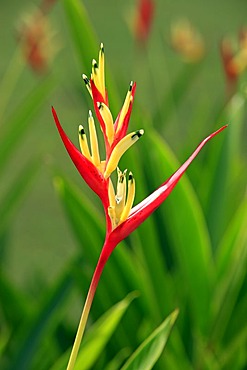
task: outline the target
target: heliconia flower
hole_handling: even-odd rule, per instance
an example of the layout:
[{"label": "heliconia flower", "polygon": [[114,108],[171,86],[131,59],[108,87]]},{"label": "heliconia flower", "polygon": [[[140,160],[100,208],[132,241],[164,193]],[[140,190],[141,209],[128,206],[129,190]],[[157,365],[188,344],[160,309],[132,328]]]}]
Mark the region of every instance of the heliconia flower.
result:
[{"label": "heliconia flower", "polygon": [[236,91],[238,80],[240,76],[247,68],[247,29],[242,28],[239,33],[238,45],[237,49],[233,47],[231,40],[227,37],[223,38],[220,44],[220,51],[223,65],[227,84],[227,94],[229,98]]},{"label": "heliconia flower", "polygon": [[[53,116],[61,138],[71,158],[80,174],[93,191],[100,197],[105,211],[107,229],[105,240],[91,283],[82,314],[67,370],[72,370],[74,366],[92,302],[103,269],[114,248],[152,214],[168,196],[176,185],[183,174],[205,144],[212,138],[226,128],[225,125],[202,141],[193,153],[179,169],[154,192],[141,202],[133,207],[135,192],[135,180],[133,174],[126,169],[122,172],[118,166],[121,156],[145,133],[142,129],[127,134],[136,85],[132,81],[122,107],[114,122],[109,106],[104,77],[104,49],[101,43],[98,63],[93,59],[92,66],[92,73],[90,79],[83,73],[83,79],[92,98],[95,112],[104,137],[105,147],[105,160],[101,158],[98,145],[98,141],[93,113],[89,110],[88,121],[89,140],[83,126],[79,125],[79,142],[80,150],[69,140],[60,123],[54,107],[52,110]],[[117,182],[115,188],[111,178],[111,174],[117,169]]]},{"label": "heliconia flower", "polygon": [[138,0],[137,2],[136,13],[134,23],[134,34],[138,42],[143,43],[147,42],[150,33],[153,20],[155,7],[155,3],[154,0]]},{"label": "heliconia flower", "polygon": [[181,55],[181,56],[185,62],[194,63],[200,61],[204,57],[205,53],[205,46],[202,37],[196,29],[192,25],[187,19],[183,19],[176,22],[171,25],[171,44],[173,48],[177,53]]}]

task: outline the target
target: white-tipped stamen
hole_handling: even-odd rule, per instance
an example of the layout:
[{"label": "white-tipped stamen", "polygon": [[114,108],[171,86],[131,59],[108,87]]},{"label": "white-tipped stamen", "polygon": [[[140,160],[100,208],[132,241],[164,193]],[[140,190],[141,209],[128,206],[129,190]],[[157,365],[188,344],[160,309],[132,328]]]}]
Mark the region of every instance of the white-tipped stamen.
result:
[{"label": "white-tipped stamen", "polygon": [[116,218],[116,223],[118,226],[120,219],[121,215],[123,211],[125,205],[126,195],[126,174],[127,170],[126,170],[123,172],[121,172],[118,168],[118,178],[117,185],[116,198],[115,196],[116,202],[115,210]]},{"label": "white-tipped stamen", "polygon": [[108,107],[103,103],[97,103],[99,110],[100,113],[105,123],[106,136],[107,136],[109,144],[111,145],[113,141],[115,132],[114,129],[114,125],[112,115]]},{"label": "white-tipped stamen", "polygon": [[124,137],[116,146],[113,150],[109,160],[107,164],[106,169],[104,174],[105,178],[108,178],[113,171],[117,168],[119,161],[124,152],[129,148],[144,134],[144,129],[143,131],[142,129],[135,132],[133,132]]},{"label": "white-tipped stamen", "polygon": [[88,145],[87,137],[86,136],[85,131],[82,125],[80,125],[79,128],[79,142],[81,151],[84,156],[91,161],[91,157]]},{"label": "white-tipped stamen", "polygon": [[84,74],[82,74],[82,78],[83,78],[85,84],[88,91],[92,98],[92,91],[90,81],[88,77]]},{"label": "white-tipped stamen", "polygon": [[99,69],[98,65],[95,59],[93,59],[92,62],[92,79],[94,82],[96,87],[100,92],[101,94],[102,92],[100,78]]},{"label": "white-tipped stamen", "polygon": [[130,171],[129,175],[128,184],[128,193],[126,203],[120,218],[120,223],[124,222],[127,218],[128,217],[130,212],[133,205],[135,194],[135,180],[132,173]]},{"label": "white-tipped stamen", "polygon": [[88,119],[89,129],[90,136],[91,150],[92,161],[96,167],[99,167],[100,165],[100,161],[99,148],[98,143],[97,134],[93,117],[91,111],[89,111]]},{"label": "white-tipped stamen", "polygon": [[130,104],[133,99],[132,95],[133,81],[131,81],[128,92],[127,92],[125,100],[120,113],[118,122],[117,127],[117,133],[121,128],[123,124],[124,120],[124,119],[128,111],[129,107]]}]

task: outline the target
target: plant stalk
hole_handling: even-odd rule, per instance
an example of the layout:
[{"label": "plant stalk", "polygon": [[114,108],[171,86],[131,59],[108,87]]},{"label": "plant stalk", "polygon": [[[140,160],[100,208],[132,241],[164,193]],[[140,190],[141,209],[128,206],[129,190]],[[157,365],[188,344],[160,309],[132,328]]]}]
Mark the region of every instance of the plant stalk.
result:
[{"label": "plant stalk", "polygon": [[92,280],[90,285],[85,303],[83,309],[78,327],[77,332],[68,363],[66,370],[73,370],[75,365],[81,343],[85,329],[89,314],[94,297],[99,280],[106,262],[110,256],[109,249],[110,245],[106,241],[103,248],[93,275]]}]

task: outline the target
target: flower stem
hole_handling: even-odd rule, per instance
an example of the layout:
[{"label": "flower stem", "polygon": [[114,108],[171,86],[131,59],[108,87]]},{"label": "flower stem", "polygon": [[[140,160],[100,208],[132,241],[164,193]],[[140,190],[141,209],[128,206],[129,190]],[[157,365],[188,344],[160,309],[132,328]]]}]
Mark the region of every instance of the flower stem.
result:
[{"label": "flower stem", "polygon": [[82,340],[86,325],[90,310],[94,297],[99,280],[105,264],[109,257],[108,248],[107,242],[106,241],[103,248],[93,275],[92,279],[87,296],[81,316],[77,331],[77,332],[66,370],[73,370],[75,365],[80,346]]}]

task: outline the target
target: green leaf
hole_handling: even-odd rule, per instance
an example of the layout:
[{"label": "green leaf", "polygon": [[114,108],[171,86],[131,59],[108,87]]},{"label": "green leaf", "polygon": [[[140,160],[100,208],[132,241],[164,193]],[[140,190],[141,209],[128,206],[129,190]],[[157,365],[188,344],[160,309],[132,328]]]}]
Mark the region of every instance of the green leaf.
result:
[{"label": "green leaf", "polygon": [[[101,354],[104,348],[112,335],[116,329],[120,321],[130,304],[136,296],[136,293],[130,294],[124,299],[108,310],[90,329],[86,334],[79,353],[75,366],[75,370],[85,370],[91,368]],[[68,361],[69,355],[69,351],[67,351],[58,361],[52,368],[51,370],[64,370]]]},{"label": "green leaf", "polygon": [[176,310],[170,314],[162,324],[146,339],[133,354],[126,363],[120,370],[137,370],[139,369],[144,370],[148,370],[152,369],[162,353],[169,337],[172,328],[177,318],[178,314],[178,310]]},{"label": "green leaf", "polygon": [[[167,241],[169,241],[170,249],[173,254],[174,263],[178,266],[182,278],[182,282],[185,286],[193,314],[193,319],[201,330],[207,330],[207,319],[210,301],[210,294],[212,267],[212,261],[210,241],[208,232],[203,213],[195,193],[185,174],[172,193],[165,202],[159,209],[159,216],[160,232],[167,235]],[[162,140],[158,134],[150,129],[148,134],[143,141],[144,147],[142,156],[148,169],[148,175],[152,188],[155,189],[170,176],[180,166],[167,144]],[[157,212],[152,216],[156,218]],[[155,150],[150,150],[150,148],[155,148]]]},{"label": "green leaf", "polygon": [[46,79],[35,86],[32,91],[19,106],[20,107],[16,108],[12,115],[8,120],[7,131],[1,135],[0,144],[1,151],[0,152],[0,171],[2,171],[8,160],[13,152],[13,148],[16,148],[21,139],[25,134],[27,130],[33,122],[35,116],[40,108],[42,104],[50,93],[54,85],[53,81],[50,79]]},{"label": "green leaf", "polygon": [[18,349],[12,357],[8,370],[25,370],[29,368],[39,348],[42,339],[48,336],[49,328],[54,327],[59,319],[61,310],[64,310],[64,302],[68,298],[71,291],[73,281],[70,275],[66,272],[61,278],[59,282],[51,290],[49,294],[45,293],[44,301],[39,310],[34,313],[33,317],[31,317],[19,327],[14,337],[14,342],[18,345]]},{"label": "green leaf", "polygon": [[212,340],[217,340],[217,342],[223,337],[228,325],[231,320],[231,316],[235,313],[239,292],[243,286],[246,275],[247,251],[247,230],[246,226],[247,222],[247,200],[245,196],[243,203],[240,207],[240,209],[236,216],[236,218],[228,231],[220,249],[219,260],[219,278],[217,282],[217,289],[215,290],[214,305],[214,320],[213,325]]},{"label": "green leaf", "polygon": [[27,316],[29,312],[29,306],[25,298],[10,282],[0,269],[0,294],[1,298],[0,305],[3,315],[8,324],[8,327],[12,329],[17,327]]},{"label": "green leaf", "polygon": [[6,228],[9,224],[13,215],[16,211],[18,207],[20,202],[24,196],[27,192],[39,168],[39,164],[38,160],[33,160],[23,169],[19,175],[15,178],[14,183],[4,196],[0,204],[0,217],[1,221],[0,228],[0,236],[4,232]]},{"label": "green leaf", "polygon": [[[79,62],[81,66],[86,70],[82,71],[88,75],[91,73],[91,62],[93,58],[96,59],[99,52],[99,42],[94,30],[91,24],[87,13],[82,1],[76,0],[63,0],[63,4],[66,15],[71,32],[72,38],[74,42],[78,57]],[[120,101],[118,92],[113,79],[112,79],[109,71],[107,69],[107,88],[112,112],[117,113],[120,107]]]},{"label": "green leaf", "polygon": [[[171,297],[171,280],[166,268],[164,255],[162,249],[161,240],[159,237],[159,224],[150,216],[130,237],[131,243],[135,251],[137,258],[143,267],[144,271],[143,278],[149,299],[150,313],[157,323],[162,319],[162,312],[170,312],[173,308],[173,301]],[[145,160],[142,162],[141,158],[143,158],[141,148],[132,147],[125,155],[122,162],[123,168],[127,168],[127,164],[131,163],[131,170],[134,174],[137,186],[136,204],[143,199],[149,194],[148,182],[145,178],[145,174],[147,166]]]},{"label": "green leaf", "polygon": [[191,65],[186,64],[182,70],[176,78],[169,89],[168,93],[166,92],[164,96],[161,100],[161,104],[157,111],[154,115],[153,120],[156,129],[160,129],[160,122],[166,124],[171,118],[172,113],[176,112],[183,99],[186,95],[188,91],[191,87],[193,81],[197,74],[200,69],[201,65],[200,63]]},{"label": "green leaf", "polygon": [[[224,123],[229,123],[229,126],[225,133],[218,138],[218,144],[215,146],[210,146],[210,152],[204,157],[207,162],[207,166],[205,170],[201,172],[201,193],[203,193],[203,200],[206,210],[206,216],[213,246],[215,250],[229,222],[231,222],[232,213],[238,205],[238,198],[235,193],[243,194],[246,180],[242,175],[245,167],[241,168],[241,159],[240,152],[242,137],[242,128],[244,123],[245,99],[240,95],[235,95],[225,108],[224,115]],[[241,178],[244,180],[241,185]]]}]

